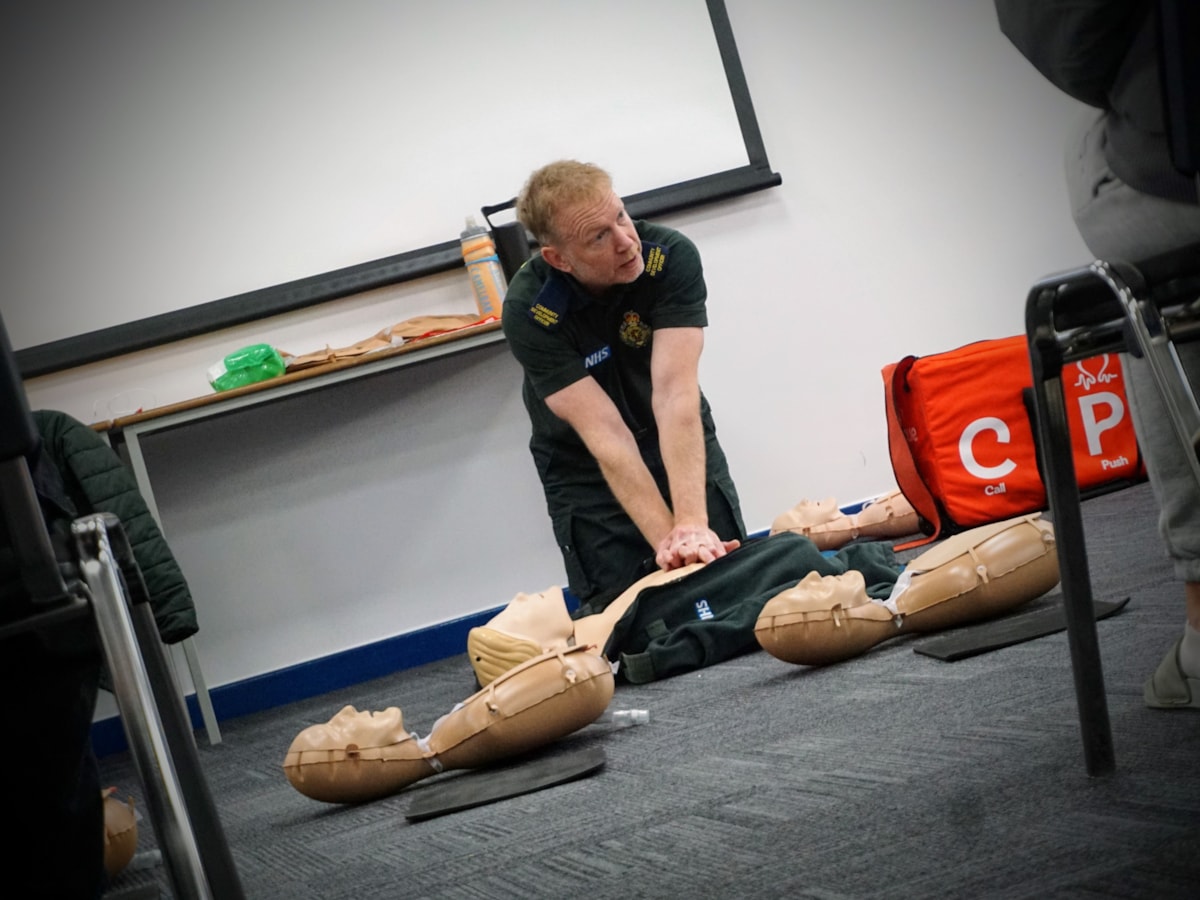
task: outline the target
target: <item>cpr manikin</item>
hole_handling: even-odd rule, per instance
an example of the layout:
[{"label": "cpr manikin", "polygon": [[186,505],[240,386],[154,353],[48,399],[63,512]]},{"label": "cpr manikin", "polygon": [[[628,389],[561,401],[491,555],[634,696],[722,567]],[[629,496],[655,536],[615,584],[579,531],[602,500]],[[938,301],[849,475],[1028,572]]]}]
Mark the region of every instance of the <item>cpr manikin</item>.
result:
[{"label": "cpr manikin", "polygon": [[124,870],[135,854],[138,837],[137,820],[132,801],[124,802],[115,797],[115,788],[106,788],[102,791],[104,820],[104,866],[109,879],[113,879]]},{"label": "cpr manikin", "polygon": [[[644,589],[683,579],[705,566],[698,563],[671,571],[657,571],[633,584],[600,613],[571,620],[561,590],[555,586],[534,594],[521,593],[486,624],[470,630],[466,647],[481,689],[436,722],[426,738],[406,731],[398,707],[371,714],[348,705],[328,722],[303,729],[288,750],[283,766],[292,785],[307,797],[333,803],[361,802],[386,796],[444,770],[477,767],[551,743],[597,720],[614,695],[614,668],[602,653],[620,618]],[[829,578],[812,573],[765,603],[755,626],[755,638],[768,653],[788,662],[819,666],[850,658],[893,636],[907,632],[938,630],[997,615],[1046,593],[1059,579],[1051,524],[1034,515],[977,528],[943,541],[907,564],[887,602],[870,599],[859,571]]]},{"label": "cpr manikin", "polygon": [[999,615],[1044,594],[1058,583],[1059,575],[1052,525],[1038,515],[1029,515],[975,528],[942,541],[907,564],[887,601],[868,597],[862,575],[854,570],[834,577],[810,573],[795,586],[766,601],[754,628],[757,641],[770,654],[787,662],[806,665],[824,665],[850,658],[895,635],[939,630]]},{"label": "cpr manikin", "polygon": [[406,731],[400,709],[394,706],[380,712],[361,711],[347,705],[327,722],[303,729],[293,741],[282,764],[289,781],[299,792],[315,800],[333,803],[354,803],[378,799],[442,771],[477,767],[551,743],[595,721],[609,705],[615,684],[611,665],[589,645],[545,651],[510,669],[439,719],[425,738]]},{"label": "cpr manikin", "polygon": [[605,611],[572,623],[560,588],[551,588],[536,594],[521,593],[485,626],[471,630],[468,647],[481,689],[438,720],[426,738],[406,731],[399,707],[371,713],[347,705],[326,723],[310,726],[296,735],[282,765],[292,786],[312,799],[333,803],[358,803],[387,796],[442,771],[481,766],[549,744],[595,721],[607,708],[614,692],[614,672],[601,650],[618,618],[643,588],[680,579],[703,566],[696,564],[671,571],[651,573],[622,594]]},{"label": "cpr manikin", "polygon": [[561,587],[553,586],[536,594],[519,593],[504,609],[484,625],[471,629],[467,641],[468,654],[479,683],[485,685],[513,666],[547,649],[572,646],[593,646],[593,652],[601,654],[617,622],[643,589],[681,579],[703,567],[702,563],[695,564],[668,571],[658,570],[640,579],[618,596],[601,612],[575,620],[570,619]]},{"label": "cpr manikin", "polygon": [[[755,625],[755,636],[762,648],[784,661],[817,666],[848,659],[891,637],[904,633],[936,631],[999,615],[1044,594],[1058,583],[1059,575],[1052,525],[1036,513],[975,528],[944,540],[906,564],[888,601],[870,599],[862,574],[854,569],[838,576],[822,576],[813,571],[794,586],[767,601]],[[468,655],[481,685],[541,647],[587,644],[602,652],[618,620],[642,589],[684,577],[703,566],[697,564],[671,572],[656,572],[635,583],[602,612],[573,621],[568,617],[560,588],[550,588],[538,594],[521,594],[492,620],[468,633]],[[895,522],[897,506],[878,520]]]},{"label": "cpr manikin", "polygon": [[821,550],[839,549],[852,540],[860,538],[877,540],[903,537],[917,533],[919,526],[918,514],[899,490],[867,502],[857,514],[844,514],[833,497],[819,501],[802,500],[799,504],[776,517],[770,529],[771,534],[789,531],[808,537]]},{"label": "cpr manikin", "polygon": [[[652,572],[626,590],[601,612],[572,621],[560,587],[554,586],[536,594],[518,593],[508,606],[484,626],[473,628],[468,635],[468,654],[480,685],[484,685],[511,667],[549,648],[592,644],[602,653],[616,624],[643,589],[681,579],[704,565],[697,563],[676,570]],[[858,514],[845,515],[833,497],[817,502],[805,500],[775,518],[769,534],[790,531],[805,536],[823,551],[840,548],[852,540],[897,538],[917,533],[919,525],[918,514],[899,490],[867,502]]]}]

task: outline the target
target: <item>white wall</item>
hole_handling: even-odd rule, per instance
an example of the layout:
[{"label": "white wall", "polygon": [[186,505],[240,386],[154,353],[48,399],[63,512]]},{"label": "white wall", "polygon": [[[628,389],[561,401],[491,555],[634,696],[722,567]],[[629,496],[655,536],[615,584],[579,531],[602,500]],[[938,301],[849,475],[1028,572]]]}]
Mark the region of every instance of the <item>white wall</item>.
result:
[{"label": "white wall", "polygon": [[[469,213],[511,198],[530,168],[527,146],[551,157],[586,144],[590,155],[622,170],[627,192],[642,191],[746,164],[746,154],[704,0],[610,0],[600,5],[544,0],[413,2],[385,0],[207,0],[203,3],[120,0],[72,6],[48,0],[13,7],[0,34],[0,113],[10,137],[0,144],[0,302],[13,346],[20,349],[433,245],[456,237]],[[619,76],[628,64],[652,57],[676,76],[666,85],[634,85]],[[571,96],[550,115],[521,115],[527,95]],[[585,41],[561,40],[570,31],[588,35]],[[663,152],[639,153],[648,140]]]},{"label": "white wall", "polygon": [[[838,3],[726,0],[772,166],[784,176],[782,187],[664,219],[690,234],[704,254],[711,316],[701,373],[752,531],[806,496],[850,502],[891,490],[880,368],[890,361],[1022,331],[1024,298],[1033,280],[1089,259],[1069,218],[1061,176],[1061,147],[1069,120],[1081,110],[1044,82],[998,32],[989,0],[842,0]],[[518,370],[505,353],[486,350],[427,367],[427,375],[402,372],[168,435],[146,445],[166,531],[196,593],[202,627],[197,641],[210,683],[217,685],[505,602],[518,590],[538,590],[563,578],[527,449]],[[160,404],[205,392],[202,370],[230,349],[262,339],[302,353],[298,340],[319,321],[332,344],[349,343],[412,314],[469,310],[466,279],[454,273],[142,354],[34,380],[28,386],[34,406],[62,408],[84,419],[103,418],[110,398],[137,388],[150,389]],[[186,354],[192,383],[173,382],[161,359]],[[655,73],[649,60],[626,73],[633,85]],[[539,147],[529,147],[530,168],[543,161]]]},{"label": "white wall", "polygon": [[679,217],[673,222],[696,239],[704,252],[713,313],[702,375],[743,497],[748,526],[762,524],[803,497],[836,496],[842,503],[870,496],[893,486],[887,454],[881,367],[906,355],[935,352],[980,339],[1022,333],[1024,297],[1034,279],[1091,259],[1071,223],[1062,176],[1063,132],[1083,108],[1048,85],[998,31],[991,0],[842,0],[838,3],[731,0],[730,15],[772,164],[785,178],[781,190]]}]

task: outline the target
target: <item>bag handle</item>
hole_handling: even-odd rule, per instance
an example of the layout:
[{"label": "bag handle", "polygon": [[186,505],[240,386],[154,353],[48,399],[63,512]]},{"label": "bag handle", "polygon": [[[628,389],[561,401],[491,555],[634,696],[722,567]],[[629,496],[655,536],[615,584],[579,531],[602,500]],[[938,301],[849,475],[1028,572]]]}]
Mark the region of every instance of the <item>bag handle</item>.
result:
[{"label": "bag handle", "polygon": [[886,365],[883,370],[889,453],[897,485],[925,523],[932,527],[933,531],[931,535],[896,545],[893,550],[900,551],[924,545],[938,539],[942,534],[944,518],[941,508],[922,476],[912,452],[912,447],[905,435],[899,409],[899,397],[901,392],[907,390],[907,375],[918,358],[908,355],[897,363]]}]

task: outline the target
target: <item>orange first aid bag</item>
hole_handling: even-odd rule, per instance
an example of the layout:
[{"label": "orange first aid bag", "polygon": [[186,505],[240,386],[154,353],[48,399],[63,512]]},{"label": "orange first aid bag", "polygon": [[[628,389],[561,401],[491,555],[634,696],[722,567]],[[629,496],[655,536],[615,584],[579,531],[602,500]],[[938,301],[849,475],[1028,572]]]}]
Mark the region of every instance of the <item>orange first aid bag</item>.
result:
[{"label": "orange first aid bag", "polygon": [[[910,356],[883,368],[891,461],[899,487],[920,515],[926,539],[908,543],[909,547],[979,525],[1045,509],[1048,501],[1040,470],[1031,406],[1032,374],[1025,336],[975,342],[951,351],[922,357]],[[1118,355],[1106,354],[1070,364],[1062,374],[1077,482],[1082,494],[1108,489],[1146,477],[1125,396],[1123,370]]]}]

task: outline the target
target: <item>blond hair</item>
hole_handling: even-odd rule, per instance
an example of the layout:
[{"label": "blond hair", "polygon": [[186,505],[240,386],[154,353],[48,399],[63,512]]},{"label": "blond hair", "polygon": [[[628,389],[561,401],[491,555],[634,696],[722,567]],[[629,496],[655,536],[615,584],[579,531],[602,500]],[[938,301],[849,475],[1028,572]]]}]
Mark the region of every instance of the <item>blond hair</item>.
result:
[{"label": "blond hair", "polygon": [[568,160],[560,160],[545,165],[531,174],[517,197],[515,212],[518,220],[542,246],[555,241],[555,218],[563,208],[584,201],[592,200],[612,190],[612,180],[607,172],[594,164]]}]

